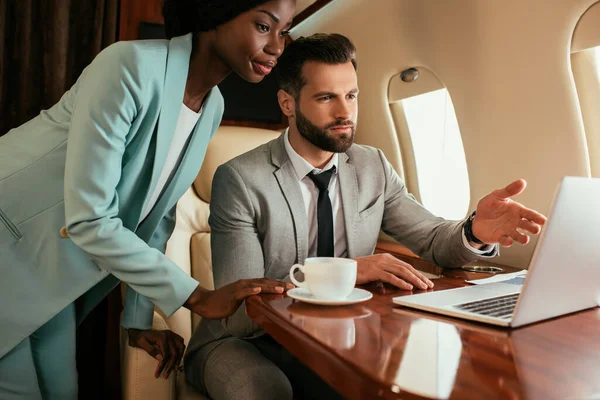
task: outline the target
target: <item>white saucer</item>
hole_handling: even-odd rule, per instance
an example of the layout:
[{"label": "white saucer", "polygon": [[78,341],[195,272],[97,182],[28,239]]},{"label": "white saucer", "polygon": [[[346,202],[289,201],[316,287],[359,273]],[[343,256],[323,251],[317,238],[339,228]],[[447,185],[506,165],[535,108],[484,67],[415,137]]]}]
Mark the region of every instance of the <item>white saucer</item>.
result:
[{"label": "white saucer", "polygon": [[308,289],[302,288],[295,288],[287,291],[287,295],[291,298],[308,303],[324,305],[345,305],[358,303],[366,301],[373,297],[372,293],[363,289],[358,288],[354,288],[350,295],[343,299],[319,299],[313,296]]}]

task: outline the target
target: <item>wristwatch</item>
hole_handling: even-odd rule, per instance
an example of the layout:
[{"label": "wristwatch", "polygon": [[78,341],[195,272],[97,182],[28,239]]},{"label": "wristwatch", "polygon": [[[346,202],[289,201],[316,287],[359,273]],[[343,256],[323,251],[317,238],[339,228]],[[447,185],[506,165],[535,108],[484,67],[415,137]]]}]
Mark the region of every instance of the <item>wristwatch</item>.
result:
[{"label": "wristwatch", "polygon": [[465,236],[468,242],[479,244],[484,245],[482,244],[486,244],[480,240],[473,234],[472,227],[472,222],[475,217],[477,211],[473,211],[473,212],[468,218],[463,227],[464,229]]}]

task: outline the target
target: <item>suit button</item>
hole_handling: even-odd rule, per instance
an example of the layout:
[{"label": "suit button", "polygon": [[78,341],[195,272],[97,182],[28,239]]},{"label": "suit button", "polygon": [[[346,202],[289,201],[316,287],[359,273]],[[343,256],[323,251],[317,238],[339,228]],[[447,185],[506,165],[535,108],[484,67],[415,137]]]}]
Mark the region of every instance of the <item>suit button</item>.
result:
[{"label": "suit button", "polygon": [[62,227],[60,230],[60,236],[63,238],[68,238],[70,237],[67,231],[66,227]]}]

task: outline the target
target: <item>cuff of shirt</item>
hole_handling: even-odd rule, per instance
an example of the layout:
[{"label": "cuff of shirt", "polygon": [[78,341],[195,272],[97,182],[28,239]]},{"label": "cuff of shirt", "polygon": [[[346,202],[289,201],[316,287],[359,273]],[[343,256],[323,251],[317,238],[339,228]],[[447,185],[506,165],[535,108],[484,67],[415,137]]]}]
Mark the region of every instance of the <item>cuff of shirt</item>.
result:
[{"label": "cuff of shirt", "polygon": [[470,245],[466,237],[465,232],[463,226],[462,233],[462,240],[463,244],[468,250],[477,255],[484,257],[493,257],[497,254],[495,254],[496,245],[484,245],[481,249],[477,249]]}]

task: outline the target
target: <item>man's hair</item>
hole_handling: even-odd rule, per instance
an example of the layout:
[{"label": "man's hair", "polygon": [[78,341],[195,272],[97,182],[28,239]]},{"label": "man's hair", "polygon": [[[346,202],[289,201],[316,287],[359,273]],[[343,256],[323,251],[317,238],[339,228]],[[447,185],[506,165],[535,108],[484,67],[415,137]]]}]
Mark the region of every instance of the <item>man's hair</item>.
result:
[{"label": "man's hair", "polygon": [[278,61],[279,79],[279,88],[285,91],[297,100],[302,88],[307,82],[302,74],[302,69],[305,63],[309,61],[314,61],[332,65],[344,64],[350,61],[357,71],[356,49],[352,42],[347,38],[340,34],[327,34],[319,33],[306,37],[301,37],[288,45]]},{"label": "man's hair", "polygon": [[165,32],[168,39],[176,36],[180,36],[192,32],[202,32],[211,30],[233,19],[239,15],[269,1],[270,0],[164,0],[163,7],[163,15],[165,23]]}]

